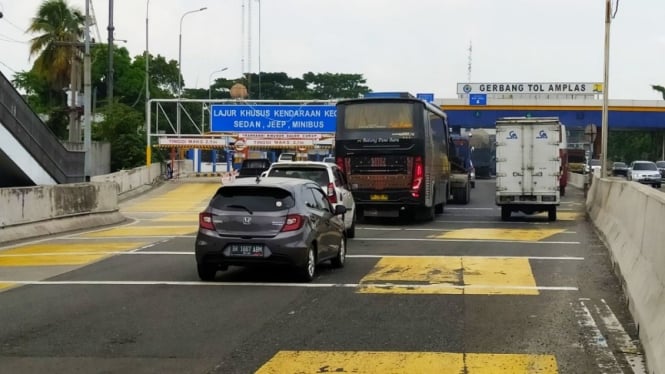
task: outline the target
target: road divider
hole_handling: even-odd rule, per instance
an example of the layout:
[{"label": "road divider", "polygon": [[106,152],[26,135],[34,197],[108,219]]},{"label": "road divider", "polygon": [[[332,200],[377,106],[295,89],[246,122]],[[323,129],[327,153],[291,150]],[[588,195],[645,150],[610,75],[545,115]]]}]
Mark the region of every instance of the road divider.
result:
[{"label": "road divider", "polygon": [[665,231],[662,226],[665,221],[665,194],[651,187],[628,181],[594,178],[586,202],[589,215],[610,252],[615,269],[622,281],[632,315],[639,328],[640,339],[644,348],[650,373],[665,373],[665,286]]}]

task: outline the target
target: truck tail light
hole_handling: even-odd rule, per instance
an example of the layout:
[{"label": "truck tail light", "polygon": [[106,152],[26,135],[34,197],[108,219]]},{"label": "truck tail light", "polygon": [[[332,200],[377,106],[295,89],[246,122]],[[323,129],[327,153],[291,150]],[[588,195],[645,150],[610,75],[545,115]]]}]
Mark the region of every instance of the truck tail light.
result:
[{"label": "truck tail light", "polygon": [[346,172],[344,162],[344,158],[342,157],[336,157],[336,164],[338,167],[342,172]]}]

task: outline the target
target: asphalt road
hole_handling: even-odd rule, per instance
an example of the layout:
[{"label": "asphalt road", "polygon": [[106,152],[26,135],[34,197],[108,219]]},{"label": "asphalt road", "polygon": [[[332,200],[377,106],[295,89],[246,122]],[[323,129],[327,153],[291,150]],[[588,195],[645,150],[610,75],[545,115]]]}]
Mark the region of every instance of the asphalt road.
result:
[{"label": "asphalt road", "polygon": [[356,239],[349,240],[347,266],[341,270],[321,265],[314,283],[299,284],[288,271],[229,269],[211,283],[199,282],[192,253],[198,214],[216,185],[170,183],[136,199],[123,203],[123,213],[131,219],[125,225],[24,243],[0,251],[0,373],[478,373],[641,373],[645,372],[639,345],[618,279],[614,276],[608,252],[585,217],[582,192],[568,187],[556,222],[548,222],[546,215],[516,216],[504,223],[493,201],[494,180],[478,180],[469,205],[450,205],[431,223],[375,219],[358,225]]}]

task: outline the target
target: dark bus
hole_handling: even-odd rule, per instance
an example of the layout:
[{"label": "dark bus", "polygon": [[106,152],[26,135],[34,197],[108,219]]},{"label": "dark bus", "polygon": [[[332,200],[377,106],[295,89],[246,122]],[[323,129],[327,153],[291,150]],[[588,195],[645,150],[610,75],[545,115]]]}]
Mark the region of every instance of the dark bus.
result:
[{"label": "dark bus", "polygon": [[402,212],[414,212],[418,218],[432,220],[436,213],[442,213],[449,194],[450,165],[448,157],[449,142],[449,128],[446,114],[436,106],[407,94],[398,94],[338,101],[337,106],[337,123],[335,143],[336,163],[347,174],[357,209],[357,218],[370,217],[399,217]]}]

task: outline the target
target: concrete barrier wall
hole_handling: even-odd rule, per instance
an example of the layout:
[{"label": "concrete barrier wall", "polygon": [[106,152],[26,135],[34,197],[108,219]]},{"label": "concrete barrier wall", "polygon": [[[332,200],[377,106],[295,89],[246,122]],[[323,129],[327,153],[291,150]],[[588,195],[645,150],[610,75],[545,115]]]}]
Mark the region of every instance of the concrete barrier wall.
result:
[{"label": "concrete barrier wall", "polygon": [[119,222],[125,219],[118,212],[118,197],[115,183],[78,183],[70,184],[30,187],[8,188],[0,189],[0,242],[5,242],[83,228]]},{"label": "concrete barrier wall", "polygon": [[[143,166],[132,169],[119,171],[114,173],[90,177],[92,182],[109,182],[117,184],[117,193],[121,196],[131,192],[139,192],[164,179],[166,169],[165,164],[154,163],[149,166]],[[190,173],[193,169],[193,160],[178,160],[176,163],[176,169],[183,173]]]},{"label": "concrete barrier wall", "polygon": [[645,351],[650,373],[665,373],[665,231],[662,227],[665,223],[665,194],[648,186],[626,181],[594,178],[586,202],[588,212],[610,251],[615,268],[621,278],[632,315],[639,328],[640,339]]}]

